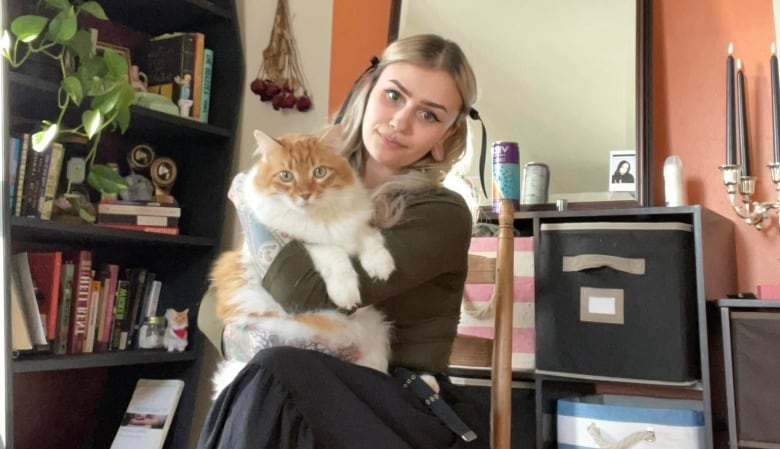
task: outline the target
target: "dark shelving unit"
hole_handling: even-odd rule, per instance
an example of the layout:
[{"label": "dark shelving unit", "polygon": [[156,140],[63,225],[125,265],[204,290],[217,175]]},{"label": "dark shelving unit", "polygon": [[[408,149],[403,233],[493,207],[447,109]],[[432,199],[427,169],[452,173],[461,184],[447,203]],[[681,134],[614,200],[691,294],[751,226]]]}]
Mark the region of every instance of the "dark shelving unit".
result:
[{"label": "dark shelving unit", "polygon": [[[244,81],[244,61],[235,2],[231,0],[98,0],[115,27],[133,30],[134,42],[163,33],[194,30],[205,34],[205,46],[215,51],[209,124],[132,105],[130,127],[125,134],[104,134],[97,162],[117,161],[121,172],[126,173],[126,152],[138,144],[152,145],[159,156],[170,156],[178,166],[178,177],[172,191],[181,206],[180,236],[111,229],[89,224],[10,217],[7,195],[0,197],[4,250],[4,307],[9,310],[9,255],[21,251],[92,250],[94,266],[112,262],[124,267],[146,267],[163,282],[159,310],[189,308],[189,344],[186,351],[136,350],[57,356],[47,353],[11,354],[9,339],[5,339],[8,369],[6,378],[8,447],[107,448],[111,443],[138,378],[183,378],[185,386],[165,448],[185,448],[188,444],[195,403],[203,339],[196,326],[199,301],[207,288],[208,271],[219,250],[225,211]],[[6,133],[34,132],[42,119],[55,119],[58,84],[45,77],[46,70],[10,70],[4,65],[7,127]],[[20,12],[32,6],[24,0],[3,0],[6,12]],[[79,152],[66,146],[66,158]],[[68,121],[79,120],[78,114],[64,118]]]}]

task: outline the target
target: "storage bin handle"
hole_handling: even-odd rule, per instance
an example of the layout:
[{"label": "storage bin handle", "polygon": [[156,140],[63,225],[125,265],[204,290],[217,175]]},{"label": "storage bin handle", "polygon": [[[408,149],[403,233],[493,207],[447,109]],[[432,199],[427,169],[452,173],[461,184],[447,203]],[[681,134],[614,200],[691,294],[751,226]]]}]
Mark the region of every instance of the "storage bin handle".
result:
[{"label": "storage bin handle", "polygon": [[649,442],[655,442],[655,434],[652,428],[649,428],[643,431],[634,432],[620,440],[612,442],[608,440],[601,434],[601,430],[597,427],[595,423],[590,423],[587,429],[590,435],[599,448],[604,449],[627,449],[642,441]]},{"label": "storage bin handle", "polygon": [[618,271],[622,271],[630,274],[645,275],[645,258],[628,258],[599,254],[584,254],[576,256],[563,256],[563,272],[576,272],[594,268],[608,267]]}]

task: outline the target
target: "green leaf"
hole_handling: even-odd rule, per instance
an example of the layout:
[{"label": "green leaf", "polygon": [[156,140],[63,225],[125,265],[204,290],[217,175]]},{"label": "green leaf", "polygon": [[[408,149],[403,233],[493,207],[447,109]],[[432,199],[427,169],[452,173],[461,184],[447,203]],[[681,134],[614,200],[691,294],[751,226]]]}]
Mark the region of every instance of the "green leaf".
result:
[{"label": "green leaf", "polygon": [[101,20],[108,20],[108,18],[100,4],[94,1],[87,1],[80,6],[80,10],[88,13],[97,18]]},{"label": "green leaf", "polygon": [[115,108],[120,96],[121,92],[120,88],[115,85],[112,89],[104,94],[99,95],[94,97],[91,106],[93,109],[98,110],[105,115],[109,115],[110,112]]},{"label": "green leaf", "polygon": [[12,33],[21,41],[27,43],[34,41],[44,30],[48,22],[48,18],[35,15],[24,15],[13,20],[10,28]]},{"label": "green leaf", "polygon": [[83,208],[79,208],[78,210],[78,214],[81,219],[89,223],[93,223],[96,221],[96,217],[88,212],[87,210]]},{"label": "green leaf", "polygon": [[103,56],[108,72],[108,76],[116,80],[127,80],[129,68],[125,58],[121,53],[107,48],[104,52]]},{"label": "green leaf", "polygon": [[58,132],[58,127],[55,123],[46,128],[32,135],[32,140],[33,150],[38,152],[42,152],[46,150],[54,140],[57,136]]},{"label": "green leaf", "polygon": [[80,81],[76,76],[71,75],[66,77],[63,81],[65,91],[72,100],[76,105],[80,105],[82,100],[84,96],[82,85]]},{"label": "green leaf", "polygon": [[49,35],[54,42],[64,43],[73,38],[76,33],[78,25],[77,22],[77,17],[74,8],[70,7],[59,12],[51,21],[49,28]]},{"label": "green leaf", "polygon": [[89,59],[91,57],[92,45],[92,39],[90,34],[87,30],[79,29],[71,40],[65,45],[82,61]]},{"label": "green leaf", "polygon": [[115,119],[116,123],[118,123],[121,133],[124,134],[129,127],[130,122],[131,114],[129,106],[125,107],[119,109],[117,115]]},{"label": "green leaf", "polygon": [[103,117],[100,111],[90,109],[85,111],[82,115],[82,123],[89,139],[92,139],[97,133],[100,129],[103,123]]},{"label": "green leaf", "polygon": [[71,6],[71,3],[67,0],[45,0],[45,3],[50,6],[58,10],[63,10]]},{"label": "green leaf", "polygon": [[103,194],[114,194],[128,188],[127,182],[114,170],[106,165],[98,164],[94,164],[90,170],[87,180],[90,186],[91,186]]}]

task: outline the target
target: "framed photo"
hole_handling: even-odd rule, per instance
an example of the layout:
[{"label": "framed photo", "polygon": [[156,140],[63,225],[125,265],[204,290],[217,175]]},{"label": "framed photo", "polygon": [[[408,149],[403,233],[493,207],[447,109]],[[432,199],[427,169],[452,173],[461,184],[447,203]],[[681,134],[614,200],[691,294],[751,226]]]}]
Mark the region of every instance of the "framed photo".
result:
[{"label": "framed photo", "polygon": [[609,191],[614,192],[623,191],[636,192],[636,183],[635,179],[636,171],[636,152],[632,150],[625,150],[623,151],[611,151],[610,156],[609,165],[610,169],[609,174]]},{"label": "framed photo", "polygon": [[132,80],[131,67],[131,53],[129,48],[103,42],[98,41],[95,45],[95,51],[97,55],[102,55],[107,49],[112,50],[120,54],[125,60],[128,69],[127,78],[128,82]]}]

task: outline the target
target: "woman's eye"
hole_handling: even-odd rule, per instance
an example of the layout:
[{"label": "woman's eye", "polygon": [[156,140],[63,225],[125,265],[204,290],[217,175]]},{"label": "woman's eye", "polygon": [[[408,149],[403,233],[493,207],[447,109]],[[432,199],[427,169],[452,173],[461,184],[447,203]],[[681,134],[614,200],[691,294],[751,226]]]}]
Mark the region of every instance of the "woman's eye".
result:
[{"label": "woman's eye", "polygon": [[401,96],[399,92],[395,90],[391,89],[388,89],[384,92],[386,92],[386,96],[390,101],[395,102],[400,100]]},{"label": "woman's eye", "polygon": [[321,167],[317,167],[313,170],[313,174],[314,178],[321,179],[325,177],[328,171],[327,168],[323,167],[319,166]]},{"label": "woman's eye", "polygon": [[279,179],[283,182],[291,182],[294,178],[293,174],[289,171],[285,170],[279,173]]},{"label": "woman's eye", "polygon": [[439,122],[439,120],[438,116],[434,113],[430,111],[425,110],[420,112],[420,116],[426,121],[433,122]]}]

